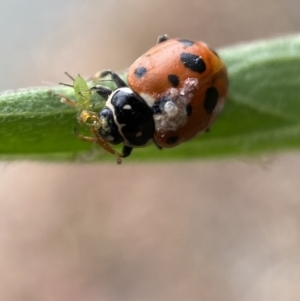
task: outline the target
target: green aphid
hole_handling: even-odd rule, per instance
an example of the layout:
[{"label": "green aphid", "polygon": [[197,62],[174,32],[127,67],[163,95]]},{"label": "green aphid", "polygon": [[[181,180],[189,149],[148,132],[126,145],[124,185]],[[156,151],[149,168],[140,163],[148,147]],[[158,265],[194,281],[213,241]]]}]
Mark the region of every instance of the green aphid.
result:
[{"label": "green aphid", "polygon": [[[76,106],[80,111],[89,109],[91,106],[91,95],[92,91],[90,90],[86,81],[86,80],[79,75],[75,78],[74,78],[69,74],[66,71],[65,74],[73,81],[73,85],[69,84],[61,83],[59,83],[65,86],[72,87],[74,90],[75,95],[76,99]],[[74,106],[74,102],[73,104],[69,103],[68,99],[65,98],[64,101],[65,102]]]}]

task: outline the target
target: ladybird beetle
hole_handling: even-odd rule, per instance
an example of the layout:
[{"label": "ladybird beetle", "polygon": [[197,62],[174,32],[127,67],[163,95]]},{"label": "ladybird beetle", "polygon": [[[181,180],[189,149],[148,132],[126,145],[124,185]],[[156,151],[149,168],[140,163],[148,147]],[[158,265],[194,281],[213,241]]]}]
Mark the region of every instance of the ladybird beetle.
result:
[{"label": "ladybird beetle", "polygon": [[[120,158],[129,156],[133,148],[146,146],[153,142],[160,148],[169,148],[189,140],[202,132],[207,131],[224,106],[228,88],[228,80],[226,68],[217,53],[202,42],[185,39],[170,39],[165,35],[158,37],[158,43],[135,61],[129,68],[127,77],[128,85],[113,71],[108,70],[101,73],[100,78],[110,75],[117,88],[113,91],[100,85],[96,85],[90,89],[96,92],[107,101],[104,107],[98,114],[84,109],[80,114],[79,120],[85,122],[89,119],[93,121],[91,128],[93,137],[78,136],[83,140],[96,142],[116,156],[120,163]],[[119,144],[123,143],[122,154],[117,153],[109,144]]]}]

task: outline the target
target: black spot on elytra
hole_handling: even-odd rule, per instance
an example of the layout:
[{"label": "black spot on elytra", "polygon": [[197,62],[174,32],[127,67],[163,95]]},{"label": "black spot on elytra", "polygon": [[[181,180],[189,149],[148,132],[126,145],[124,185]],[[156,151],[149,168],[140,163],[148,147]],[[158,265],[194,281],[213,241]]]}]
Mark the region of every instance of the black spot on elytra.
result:
[{"label": "black spot on elytra", "polygon": [[153,106],[152,105],[152,110],[153,114],[158,114],[162,113],[165,103],[169,100],[171,100],[168,97],[164,96],[156,100]]},{"label": "black spot on elytra", "polygon": [[189,47],[194,45],[194,41],[193,41],[186,39],[178,39],[178,41],[184,45],[184,46]]},{"label": "black spot on elytra", "polygon": [[200,56],[189,53],[183,52],[180,55],[180,59],[184,65],[186,67],[195,72],[202,73],[206,70],[206,66],[204,61]]},{"label": "black spot on elytra", "polygon": [[177,87],[178,86],[180,81],[178,76],[174,74],[170,74],[169,76],[168,74],[168,79],[170,83],[171,83],[173,87]]},{"label": "black spot on elytra", "polygon": [[193,109],[191,105],[192,104],[188,104],[187,106],[186,104],[186,110],[187,116],[190,116],[192,113],[192,109]]},{"label": "black spot on elytra", "polygon": [[207,89],[206,92],[204,103],[204,108],[208,114],[211,114],[215,108],[216,105],[218,101],[219,95],[219,94],[216,88],[215,87],[211,87]]},{"label": "black spot on elytra", "polygon": [[145,67],[141,66],[142,67],[138,67],[135,71],[134,74],[137,78],[141,78],[142,77],[147,73],[147,69]]},{"label": "black spot on elytra", "polygon": [[168,138],[166,142],[171,145],[176,143],[179,139],[180,138],[176,135],[174,136],[172,136]]},{"label": "black spot on elytra", "polygon": [[218,53],[214,50],[215,49],[209,48],[212,53],[217,57],[219,58],[219,57]]}]

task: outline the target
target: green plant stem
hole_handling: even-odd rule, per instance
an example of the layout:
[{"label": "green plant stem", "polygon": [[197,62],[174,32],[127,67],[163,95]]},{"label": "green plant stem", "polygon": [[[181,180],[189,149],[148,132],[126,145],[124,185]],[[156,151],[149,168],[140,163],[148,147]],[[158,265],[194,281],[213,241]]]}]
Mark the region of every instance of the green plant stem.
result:
[{"label": "green plant stem", "polygon": [[[292,149],[298,149],[300,145],[300,125],[299,121],[300,107],[300,35],[265,41],[256,42],[220,50],[219,54],[227,65],[230,79],[230,93],[224,111],[210,132],[175,148],[161,151],[157,150],[154,146],[134,150],[133,154],[129,160],[141,159],[146,160],[166,160],[248,155]],[[0,93],[0,158],[4,159],[27,158],[47,160],[74,160],[82,158],[112,160],[111,156],[107,155],[98,147],[77,139],[73,133],[75,127],[84,132],[89,133],[76,120],[77,113],[76,109],[61,103],[56,94],[61,94],[74,99],[73,89],[59,85],[52,87],[38,87]],[[103,104],[99,98],[94,98],[95,103]],[[95,149],[100,155],[95,157]]]}]

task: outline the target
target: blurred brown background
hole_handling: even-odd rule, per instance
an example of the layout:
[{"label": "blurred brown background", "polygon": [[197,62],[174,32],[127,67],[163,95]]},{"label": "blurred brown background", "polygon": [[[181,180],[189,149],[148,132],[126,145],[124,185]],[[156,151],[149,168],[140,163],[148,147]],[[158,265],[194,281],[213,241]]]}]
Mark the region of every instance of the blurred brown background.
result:
[{"label": "blurred brown background", "polygon": [[[51,301],[71,300],[99,301],[181,300],[263,301],[300,300],[300,189],[299,184],[300,154],[280,154],[254,159],[164,164],[126,164],[117,167],[113,158],[111,164],[73,165],[24,162],[0,163],[0,301],[32,300]],[[300,0],[204,0],[140,1],[136,0],[74,1],[3,0],[0,5],[0,35],[1,41],[0,90],[60,82],[66,80],[64,73],[90,75],[101,69],[123,70],[138,56],[154,44],[159,34],[166,33],[170,35],[204,40],[216,48],[236,43],[297,32],[300,28]]]}]

